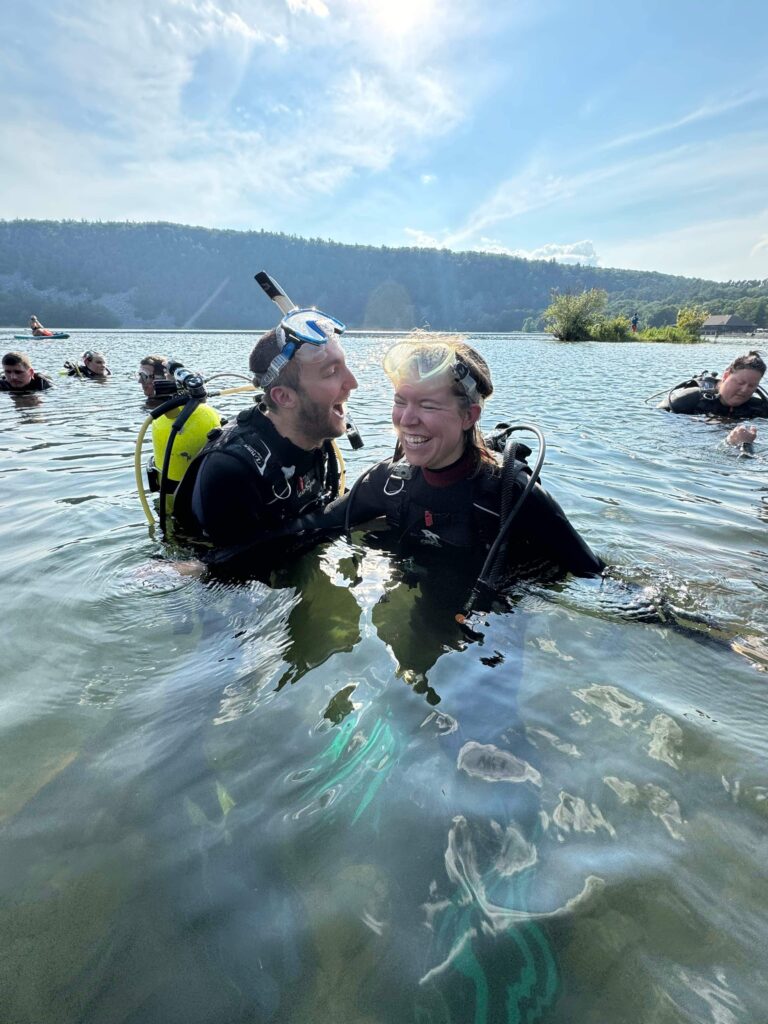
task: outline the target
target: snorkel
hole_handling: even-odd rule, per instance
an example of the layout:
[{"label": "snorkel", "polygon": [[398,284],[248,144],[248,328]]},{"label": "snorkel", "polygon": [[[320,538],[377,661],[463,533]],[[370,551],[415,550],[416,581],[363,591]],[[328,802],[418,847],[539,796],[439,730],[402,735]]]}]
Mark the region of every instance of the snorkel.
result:
[{"label": "snorkel", "polygon": [[[299,308],[286,294],[277,281],[263,270],[254,275],[256,281],[265,293],[279,308],[283,316],[276,329],[277,340],[280,350],[258,382],[258,386],[264,389],[274,384],[283,369],[304,345],[309,345],[320,352],[334,336],[341,336],[347,328],[341,321],[315,308]],[[346,411],[346,434],[352,448],[357,450],[363,447],[364,443],[350,415]],[[343,462],[337,448],[336,453],[343,469]]]}]

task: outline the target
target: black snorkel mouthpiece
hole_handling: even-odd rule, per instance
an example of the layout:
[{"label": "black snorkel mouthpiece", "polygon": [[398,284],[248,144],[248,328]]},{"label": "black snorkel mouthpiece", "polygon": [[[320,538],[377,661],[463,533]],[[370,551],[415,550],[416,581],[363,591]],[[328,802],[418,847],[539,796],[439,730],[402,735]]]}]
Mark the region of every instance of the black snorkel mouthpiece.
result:
[{"label": "black snorkel mouthpiece", "polygon": [[285,316],[297,307],[290,299],[277,281],[264,271],[260,271],[253,276],[255,280],[265,293],[278,307]]},{"label": "black snorkel mouthpiece", "polygon": [[364,447],[364,442],[351,416],[347,412],[346,419],[346,435],[353,450],[358,450]]}]

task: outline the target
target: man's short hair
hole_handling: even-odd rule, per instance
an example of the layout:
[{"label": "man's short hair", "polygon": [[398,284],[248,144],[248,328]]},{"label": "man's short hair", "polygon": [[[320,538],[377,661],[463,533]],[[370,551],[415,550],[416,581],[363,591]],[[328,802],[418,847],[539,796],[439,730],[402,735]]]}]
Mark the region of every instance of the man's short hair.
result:
[{"label": "man's short hair", "polygon": [[[272,361],[279,353],[276,330],[272,329],[263,335],[254,346],[249,358],[249,367],[254,379],[254,383],[259,386]],[[271,390],[275,385],[290,387],[295,390],[300,390],[300,364],[292,358],[281,371],[277,379],[268,387],[264,391],[264,402],[269,410],[276,411],[278,407],[271,397]]]},{"label": "man's short hair", "polygon": [[152,365],[154,376],[162,376],[168,371],[168,357],[163,355],[147,355],[140,360],[140,366],[145,365]]},{"label": "man's short hair", "polygon": [[12,366],[21,365],[28,369],[31,369],[31,361],[29,355],[25,353],[17,351],[12,351],[5,354],[2,358],[2,366]]}]

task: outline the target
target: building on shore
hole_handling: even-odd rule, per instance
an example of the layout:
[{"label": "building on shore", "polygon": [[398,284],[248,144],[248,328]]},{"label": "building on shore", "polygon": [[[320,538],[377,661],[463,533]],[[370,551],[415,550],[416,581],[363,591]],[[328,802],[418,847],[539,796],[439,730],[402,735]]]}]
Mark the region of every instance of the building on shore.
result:
[{"label": "building on shore", "polygon": [[718,336],[731,334],[736,335],[752,334],[756,330],[756,325],[749,322],[734,313],[730,315],[717,315],[709,316],[704,322],[701,329],[701,334]]}]

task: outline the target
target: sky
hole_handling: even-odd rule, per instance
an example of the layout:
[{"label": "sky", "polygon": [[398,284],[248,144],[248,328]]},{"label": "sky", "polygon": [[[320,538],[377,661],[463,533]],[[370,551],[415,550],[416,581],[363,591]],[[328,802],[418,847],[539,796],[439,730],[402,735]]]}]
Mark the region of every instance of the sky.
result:
[{"label": "sky", "polygon": [[653,270],[719,280],[768,279],[768,3],[757,0],[338,0],[3,0],[0,23],[0,218],[168,221],[241,231],[261,229],[349,243],[479,250],[607,267]]}]

